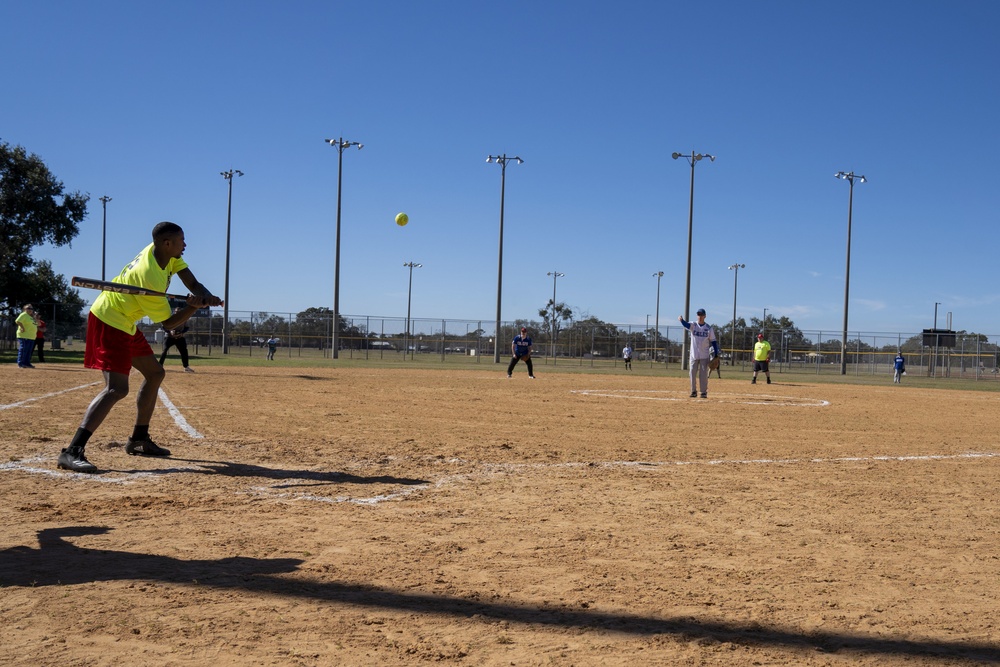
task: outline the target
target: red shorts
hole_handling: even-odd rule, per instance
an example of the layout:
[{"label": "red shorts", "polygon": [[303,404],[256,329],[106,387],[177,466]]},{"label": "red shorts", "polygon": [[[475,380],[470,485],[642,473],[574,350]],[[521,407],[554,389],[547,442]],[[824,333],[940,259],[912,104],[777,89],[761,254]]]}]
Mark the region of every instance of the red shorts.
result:
[{"label": "red shorts", "polygon": [[90,312],[88,319],[84,364],[88,368],[128,375],[131,371],[133,358],[145,356],[153,356],[153,352],[144,335],[138,330],[132,335],[105,323]]}]

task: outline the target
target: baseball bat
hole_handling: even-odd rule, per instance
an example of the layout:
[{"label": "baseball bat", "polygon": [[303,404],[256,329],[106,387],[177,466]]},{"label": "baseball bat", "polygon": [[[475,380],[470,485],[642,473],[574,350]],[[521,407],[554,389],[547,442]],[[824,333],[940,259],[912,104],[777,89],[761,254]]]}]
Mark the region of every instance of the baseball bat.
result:
[{"label": "baseball bat", "polygon": [[172,294],[149,289],[130,285],[101,280],[77,277],[71,277],[71,286],[135,295],[164,297],[174,299],[187,300],[187,295]]}]

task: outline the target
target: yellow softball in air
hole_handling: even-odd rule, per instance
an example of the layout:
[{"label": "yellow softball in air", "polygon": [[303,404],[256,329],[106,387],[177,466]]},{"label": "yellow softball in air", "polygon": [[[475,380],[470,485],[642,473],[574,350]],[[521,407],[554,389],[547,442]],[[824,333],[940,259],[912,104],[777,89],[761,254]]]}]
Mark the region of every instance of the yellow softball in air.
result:
[{"label": "yellow softball in air", "polygon": [[397,225],[401,226],[405,226],[408,222],[408,215],[403,212],[399,212],[395,217],[395,221]]}]

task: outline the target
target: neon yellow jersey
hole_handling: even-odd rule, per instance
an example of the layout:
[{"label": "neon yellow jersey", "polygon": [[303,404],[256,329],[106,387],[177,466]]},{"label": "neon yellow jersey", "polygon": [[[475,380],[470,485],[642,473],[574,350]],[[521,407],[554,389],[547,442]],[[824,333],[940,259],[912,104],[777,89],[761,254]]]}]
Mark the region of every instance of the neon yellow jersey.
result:
[{"label": "neon yellow jersey", "polygon": [[754,346],[754,361],[764,361],[768,359],[771,349],[771,345],[766,341],[758,341]]},{"label": "neon yellow jersey", "polygon": [[26,311],[22,311],[17,317],[15,322],[22,324],[24,328],[23,331],[19,328],[16,336],[17,338],[30,339],[34,340],[37,335],[37,326],[35,320]]},{"label": "neon yellow jersey", "polygon": [[[136,330],[135,322],[148,316],[153,322],[161,322],[173,315],[168,300],[164,297],[130,295],[104,291],[98,296],[91,308],[91,312],[104,323],[132,335]],[[111,282],[132,285],[163,292],[167,291],[170,280],[175,274],[188,266],[182,258],[171,258],[164,269],[160,268],[153,253],[154,244],[150,243]]]}]

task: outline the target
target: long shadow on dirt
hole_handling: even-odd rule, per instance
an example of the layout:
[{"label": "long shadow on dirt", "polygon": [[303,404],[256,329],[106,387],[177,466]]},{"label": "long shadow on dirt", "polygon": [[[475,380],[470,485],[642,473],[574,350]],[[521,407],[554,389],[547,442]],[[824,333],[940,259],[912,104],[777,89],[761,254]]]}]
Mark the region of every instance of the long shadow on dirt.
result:
[{"label": "long shadow on dirt", "polygon": [[259,478],[275,480],[302,480],[342,484],[382,484],[415,486],[430,484],[428,480],[383,475],[371,476],[361,476],[343,472],[270,468],[258,465],[220,461],[174,458],[169,461],[195,464],[199,467],[167,468],[139,470],[115,470],[120,473],[153,475],[174,474],[216,474],[236,478]]},{"label": "long shadow on dirt", "polygon": [[157,555],[77,547],[63,538],[106,533],[111,529],[94,525],[41,530],[38,534],[39,548],[17,546],[0,551],[0,586],[38,587],[122,580],[153,581],[324,601],[336,604],[463,618],[475,616],[521,624],[598,629],[635,635],[672,635],[692,641],[705,639],[738,644],[872,655],[925,656],[983,664],[1000,664],[1000,645],[978,642],[893,639],[853,633],[823,632],[803,632],[790,628],[766,627],[759,624],[648,616],[625,613],[490,602],[441,595],[397,591],[354,584],[287,578],[274,575],[295,572],[304,561],[297,559],[262,559],[235,557],[212,560],[189,560]]}]

